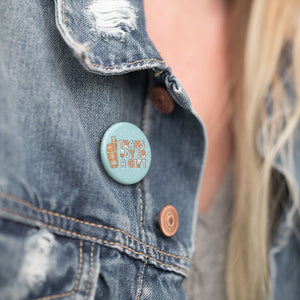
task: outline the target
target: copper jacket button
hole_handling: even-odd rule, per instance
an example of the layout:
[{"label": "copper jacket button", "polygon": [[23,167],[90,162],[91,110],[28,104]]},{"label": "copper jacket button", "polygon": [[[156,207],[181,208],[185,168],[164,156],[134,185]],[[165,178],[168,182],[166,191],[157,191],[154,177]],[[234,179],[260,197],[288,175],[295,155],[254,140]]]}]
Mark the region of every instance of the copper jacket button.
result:
[{"label": "copper jacket button", "polygon": [[173,112],[175,105],[174,101],[166,89],[162,87],[154,87],[149,91],[149,96],[153,106],[160,112],[165,114],[169,114]]},{"label": "copper jacket button", "polygon": [[177,211],[174,206],[170,205],[167,205],[162,208],[159,218],[159,223],[160,229],[165,236],[169,237],[173,236],[176,232],[178,228],[179,223],[179,219]]}]

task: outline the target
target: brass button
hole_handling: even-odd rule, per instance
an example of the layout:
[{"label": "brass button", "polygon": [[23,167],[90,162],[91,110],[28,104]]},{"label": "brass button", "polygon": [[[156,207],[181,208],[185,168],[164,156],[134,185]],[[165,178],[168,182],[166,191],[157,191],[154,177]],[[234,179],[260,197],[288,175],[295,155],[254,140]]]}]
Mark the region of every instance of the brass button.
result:
[{"label": "brass button", "polygon": [[154,87],[149,91],[149,96],[153,106],[160,112],[165,114],[169,114],[173,112],[175,105],[174,101],[166,89],[162,87]]},{"label": "brass button", "polygon": [[165,236],[169,237],[173,236],[176,232],[178,228],[179,223],[179,219],[177,211],[173,205],[167,205],[162,208],[159,218],[159,223],[160,229]]}]

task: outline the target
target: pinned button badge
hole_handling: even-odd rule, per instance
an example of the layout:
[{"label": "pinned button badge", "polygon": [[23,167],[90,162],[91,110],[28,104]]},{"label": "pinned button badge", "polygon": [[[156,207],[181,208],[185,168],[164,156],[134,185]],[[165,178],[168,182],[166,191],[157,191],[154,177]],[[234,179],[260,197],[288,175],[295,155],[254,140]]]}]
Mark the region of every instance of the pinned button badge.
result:
[{"label": "pinned button badge", "polygon": [[151,162],[151,149],[148,140],[143,131],[133,124],[128,122],[120,122],[111,126],[105,133],[102,139],[100,153],[102,164],[109,175],[117,182],[128,185],[136,183],[143,179],[148,172]]}]

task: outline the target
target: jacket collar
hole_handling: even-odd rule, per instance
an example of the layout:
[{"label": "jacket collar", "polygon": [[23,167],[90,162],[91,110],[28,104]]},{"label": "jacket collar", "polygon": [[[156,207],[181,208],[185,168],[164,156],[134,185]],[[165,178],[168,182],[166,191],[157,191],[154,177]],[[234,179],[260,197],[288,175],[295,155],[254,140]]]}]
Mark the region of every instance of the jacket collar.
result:
[{"label": "jacket collar", "polygon": [[143,1],[139,0],[90,0],[86,1],[62,0],[55,0],[56,8],[56,18],[57,26],[65,41],[69,45],[80,62],[88,71],[101,74],[119,74],[151,68],[158,72],[166,69],[166,65],[151,41],[146,31]]}]

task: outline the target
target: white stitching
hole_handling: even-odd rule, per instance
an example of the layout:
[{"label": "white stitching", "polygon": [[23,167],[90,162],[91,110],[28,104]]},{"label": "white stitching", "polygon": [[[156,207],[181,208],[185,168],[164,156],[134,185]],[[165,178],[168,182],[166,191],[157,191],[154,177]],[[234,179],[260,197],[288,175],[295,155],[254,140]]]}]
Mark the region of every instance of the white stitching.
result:
[{"label": "white stitching", "polygon": [[42,226],[50,229],[69,234],[78,238],[91,240],[110,245],[117,245],[134,253],[142,256],[147,259],[152,260],[162,265],[176,269],[182,271],[187,274],[188,270],[183,269],[175,266],[173,265],[163,263],[155,259],[156,258],[149,257],[143,253],[142,252],[138,252],[118,242],[112,242],[102,239],[86,235],[78,234],[78,233],[62,229],[61,228],[50,225],[48,225],[42,222],[14,212],[10,210],[2,208],[0,208],[0,210],[7,213],[21,217],[25,219],[26,219],[37,222]]},{"label": "white stitching", "polygon": [[0,191],[0,196],[10,201],[16,202],[24,205],[36,211],[50,215],[53,215],[57,217],[63,218],[79,223],[90,226],[95,227],[101,228],[113,231],[120,232],[126,235],[130,238],[142,245],[148,248],[150,248],[164,255],[180,259],[183,259],[187,261],[192,262],[192,260],[186,257],[179,256],[164,252],[150,245],[148,245],[138,240],[131,235],[124,231],[120,229],[117,229],[103,225],[80,220],[71,217],[45,210],[46,209],[41,209],[25,201],[8,194],[1,192]]},{"label": "white stitching", "polygon": [[145,268],[146,265],[148,261],[148,259],[146,259],[145,263],[144,263],[141,276],[140,285],[138,297],[138,300],[140,300],[140,297],[142,293],[142,285],[144,276]]}]

